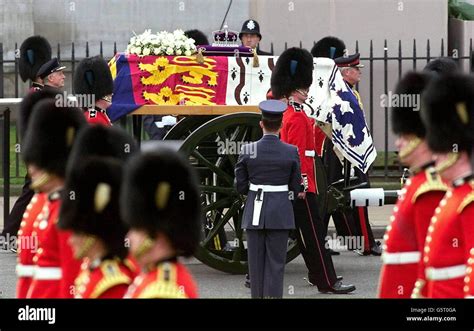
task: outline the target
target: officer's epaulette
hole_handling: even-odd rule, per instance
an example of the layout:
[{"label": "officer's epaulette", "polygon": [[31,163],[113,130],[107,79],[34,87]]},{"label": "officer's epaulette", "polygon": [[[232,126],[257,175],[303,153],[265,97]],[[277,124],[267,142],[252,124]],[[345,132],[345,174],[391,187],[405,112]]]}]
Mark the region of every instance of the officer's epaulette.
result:
[{"label": "officer's epaulette", "polygon": [[166,262],[162,263],[157,267],[156,274],[157,279],[145,287],[141,292],[139,298],[187,298],[186,294],[183,287],[179,286],[177,282],[177,265],[173,263]]},{"label": "officer's epaulette", "polygon": [[106,260],[101,263],[100,267],[103,277],[97,284],[91,294],[90,298],[97,298],[110,289],[118,285],[131,285],[132,279],[120,269],[118,261],[112,260]]},{"label": "officer's epaulette", "polygon": [[[474,202],[474,191],[471,191],[463,200],[459,206],[457,210],[457,213],[460,214],[467,206],[473,202]],[[474,189],[474,181],[470,181],[470,184],[473,189]]]},{"label": "officer's epaulette", "polygon": [[442,181],[438,173],[431,167],[425,170],[426,180],[423,184],[419,186],[412,199],[412,204],[416,201],[419,196],[428,192],[435,191],[440,191],[445,192],[448,190],[448,186]]}]

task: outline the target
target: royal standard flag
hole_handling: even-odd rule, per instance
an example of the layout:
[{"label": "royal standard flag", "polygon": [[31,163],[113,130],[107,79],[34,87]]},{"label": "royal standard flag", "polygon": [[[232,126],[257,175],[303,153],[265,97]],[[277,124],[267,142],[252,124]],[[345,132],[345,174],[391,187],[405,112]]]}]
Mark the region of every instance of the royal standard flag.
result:
[{"label": "royal standard flag", "polygon": [[276,60],[274,57],[261,57],[259,67],[253,67],[251,58],[245,57],[228,57],[206,56],[203,63],[198,63],[195,57],[177,56],[141,56],[119,53],[109,63],[114,81],[114,92],[112,106],[108,109],[108,114],[112,121],[132,112],[141,106],[150,104],[163,105],[256,105],[265,98],[270,88],[271,71]]}]

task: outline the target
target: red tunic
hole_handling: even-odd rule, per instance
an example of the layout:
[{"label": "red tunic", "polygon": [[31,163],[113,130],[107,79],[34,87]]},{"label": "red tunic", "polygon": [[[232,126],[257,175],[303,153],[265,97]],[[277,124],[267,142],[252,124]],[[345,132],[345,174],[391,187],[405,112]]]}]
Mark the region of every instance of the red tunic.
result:
[{"label": "red tunic", "polygon": [[436,209],[429,226],[425,244],[423,260],[425,270],[427,298],[462,298],[466,295],[465,280],[470,254],[474,247],[474,180],[459,183],[450,188]]},{"label": "red tunic", "polygon": [[299,105],[295,104],[295,106],[289,105],[283,116],[283,125],[280,134],[282,141],[296,146],[298,150],[300,161],[302,180],[302,184],[307,180],[307,192],[316,193],[316,184],[314,164],[314,159],[315,153],[314,142],[315,142],[313,129],[313,121],[308,117],[303,109]]},{"label": "red tunic", "polygon": [[163,262],[149,272],[143,273],[136,277],[133,283],[129,288],[124,298],[198,298],[197,287],[193,278],[185,266],[177,262]]},{"label": "red tunic", "polygon": [[390,218],[391,222],[384,237],[385,243],[382,258],[383,263],[379,285],[379,298],[410,298],[418,275],[418,270],[421,266],[421,257],[427,231],[432,215],[448,188],[432,168],[420,171],[407,181]]},{"label": "red tunic", "polygon": [[96,109],[87,109],[85,112],[86,119],[88,123],[93,124],[100,124],[106,126],[112,126],[112,124],[108,116],[107,115],[105,110],[98,108],[94,108]]},{"label": "red tunic", "polygon": [[59,230],[57,226],[58,217],[60,206],[59,192],[55,192],[49,195],[48,200],[45,205],[44,218],[35,222],[34,229],[38,238],[39,247],[33,259],[36,265],[31,285],[27,295],[28,298],[72,298],[74,293],[74,281],[80,269],[80,261],[74,259],[72,250],[68,242],[70,235],[69,231]]},{"label": "red tunic", "polygon": [[101,261],[97,263],[91,263],[89,259],[84,259],[81,266],[81,270],[75,281],[75,298],[91,299],[96,298],[104,299],[109,298],[123,298],[128,288],[131,284],[136,275],[136,268],[126,260],[124,262],[119,259],[109,259]]},{"label": "red tunic", "polygon": [[18,234],[18,240],[17,244],[18,250],[18,262],[16,267],[17,281],[17,298],[26,298],[26,296],[32,280],[34,265],[33,258],[38,247],[38,240],[35,234],[33,236],[33,224],[37,218],[42,218],[43,214],[40,214],[43,209],[47,196],[43,193],[36,193],[33,197],[25,210]]}]

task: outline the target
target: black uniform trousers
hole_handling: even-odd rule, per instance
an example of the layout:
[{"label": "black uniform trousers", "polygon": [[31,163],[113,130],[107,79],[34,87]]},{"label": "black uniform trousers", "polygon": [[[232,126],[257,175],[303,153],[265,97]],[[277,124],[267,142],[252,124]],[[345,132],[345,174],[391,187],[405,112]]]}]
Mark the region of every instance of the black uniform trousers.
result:
[{"label": "black uniform trousers", "polygon": [[11,236],[16,236],[20,227],[21,222],[25,211],[32,198],[34,195],[34,191],[30,188],[31,180],[27,174],[25,177],[25,182],[23,186],[22,191],[20,195],[16,201],[11,211],[7,220],[5,221],[4,228],[1,235],[6,237],[8,233]]},{"label": "black uniform trousers", "polygon": [[[368,211],[368,207],[357,207],[353,208],[349,208],[344,211],[338,211],[332,214],[337,233],[340,236],[348,236],[352,237],[357,236],[363,236],[364,247],[357,247],[358,249],[362,249],[365,251],[369,251],[371,247],[375,245],[375,242],[372,230],[369,222]],[[333,150],[333,145],[331,141],[326,139],[325,143],[324,160],[327,173],[328,185],[339,180],[344,178],[343,173],[343,167],[341,163]],[[357,168],[354,168],[354,174],[358,179],[357,183],[368,182],[370,187],[369,177]],[[331,215],[327,214],[324,220],[324,237],[327,237],[328,226]]]},{"label": "black uniform trousers", "polygon": [[334,285],[336,281],[336,274],[331,256],[325,246],[325,228],[323,220],[319,219],[316,202],[316,194],[306,192],[306,199],[296,199],[294,206],[295,221],[298,244],[308,270],[309,281],[320,289],[326,289]]}]

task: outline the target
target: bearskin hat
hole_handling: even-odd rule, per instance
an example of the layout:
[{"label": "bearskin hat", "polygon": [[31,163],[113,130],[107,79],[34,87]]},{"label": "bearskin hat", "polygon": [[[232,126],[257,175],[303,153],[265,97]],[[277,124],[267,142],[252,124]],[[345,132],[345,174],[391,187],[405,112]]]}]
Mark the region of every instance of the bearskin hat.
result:
[{"label": "bearskin hat", "polygon": [[422,97],[422,103],[421,116],[427,130],[426,139],[431,150],[435,152],[444,153],[451,152],[455,149],[458,151],[466,151],[470,152],[474,143],[474,77],[462,74],[447,74],[434,78],[427,87]]},{"label": "bearskin hat", "polygon": [[116,256],[123,259],[127,256],[128,252],[124,242],[128,229],[120,217],[119,201],[123,167],[120,160],[110,158],[93,156],[79,161],[68,173],[64,194],[62,199],[58,226],[63,229],[94,236],[101,239],[107,250],[107,255]]},{"label": "bearskin hat", "polygon": [[38,102],[32,109],[32,114],[25,137],[22,150],[24,161],[28,164],[33,164],[41,169],[58,176],[64,178],[65,174],[66,164],[68,157],[78,133],[87,123],[82,111],[77,108],[67,107],[56,107],[54,99],[45,99]]},{"label": "bearskin hat", "polygon": [[124,161],[139,149],[137,144],[133,137],[128,134],[125,130],[117,127],[108,127],[100,125],[92,125],[85,128],[78,133],[77,142],[72,149],[67,166],[67,173],[69,173],[82,159],[94,156],[101,157],[108,157]]},{"label": "bearskin hat", "polygon": [[74,80],[74,90],[75,94],[85,94],[94,95],[97,100],[113,93],[113,81],[110,69],[106,61],[99,56],[92,57],[83,59],[78,65],[75,71]]},{"label": "bearskin hat", "polygon": [[294,47],[286,50],[279,56],[276,64],[272,72],[271,81],[271,87],[273,98],[280,99],[284,97],[289,97],[292,92],[298,89],[303,89],[311,87],[313,76],[313,58],[307,50]]},{"label": "bearskin hat", "polygon": [[195,29],[191,30],[188,30],[184,32],[185,35],[189,38],[190,38],[194,39],[195,43],[195,45],[209,45],[209,43],[208,39],[205,34],[202,31]]},{"label": "bearskin hat", "polygon": [[51,47],[49,43],[44,37],[40,36],[33,36],[28,38],[24,41],[20,47],[19,69],[20,77],[25,83],[28,79],[34,81],[37,77],[37,73],[40,67],[45,63],[51,59],[52,54]]},{"label": "bearskin hat", "polygon": [[333,59],[344,56],[346,48],[345,43],[340,39],[332,36],[328,36],[321,39],[317,42],[315,44],[311,50],[312,57],[318,57],[331,58]]},{"label": "bearskin hat", "polygon": [[20,105],[19,120],[19,126],[20,138],[23,139],[25,135],[28,125],[29,120],[31,116],[34,106],[40,101],[44,99],[55,99],[58,94],[62,94],[60,90],[50,87],[50,88],[37,91],[28,94],[22,101]]},{"label": "bearskin hat", "polygon": [[438,74],[443,74],[456,73],[460,71],[459,67],[457,62],[451,58],[445,57],[441,58],[438,58],[433,60],[426,64],[426,65],[423,70],[425,71],[432,72]]},{"label": "bearskin hat", "polygon": [[196,179],[196,174],[185,158],[168,148],[160,148],[154,151],[143,153],[132,157],[126,165],[125,177],[120,201],[122,218],[132,228],[144,230],[153,238],[158,233],[162,233],[167,236],[179,255],[188,256],[192,255],[199,244],[201,219],[200,204],[200,196]]},{"label": "bearskin hat", "polygon": [[[405,134],[413,134],[421,138],[425,138],[426,131],[420,117],[420,104],[416,105],[413,104],[407,105],[400,104],[391,108],[391,123],[393,132],[398,135]],[[416,100],[421,101],[420,96],[428,84],[432,76],[427,73],[407,72],[398,83],[395,89],[395,93],[398,97],[401,103],[402,99],[408,98],[414,102]]]}]

